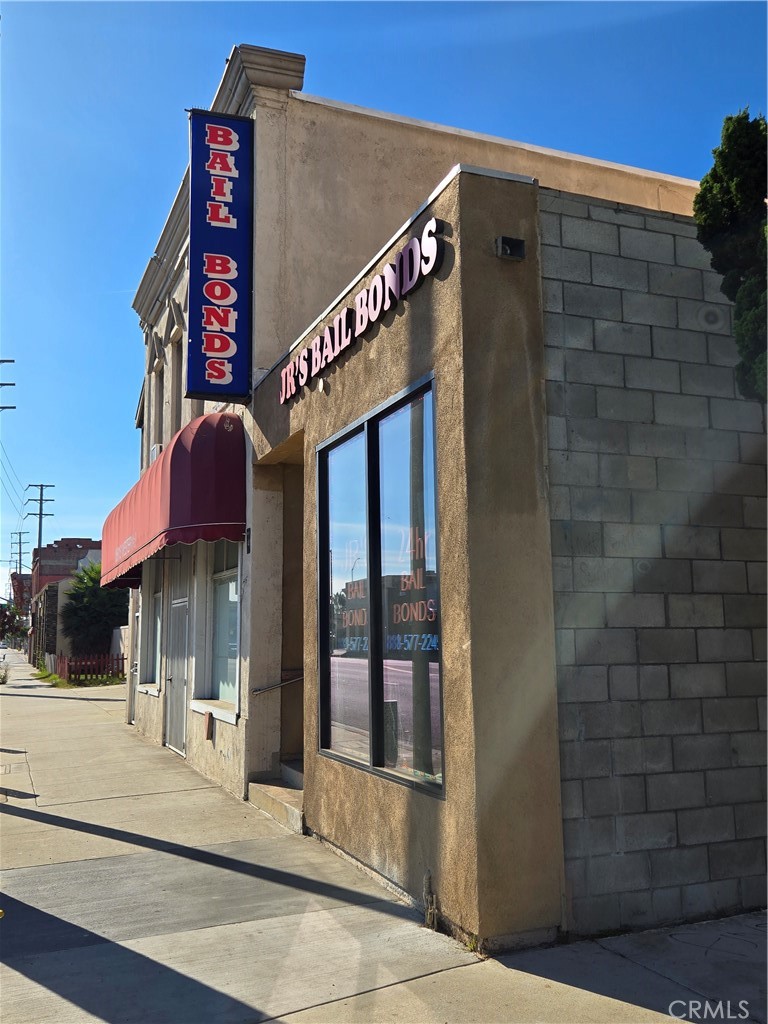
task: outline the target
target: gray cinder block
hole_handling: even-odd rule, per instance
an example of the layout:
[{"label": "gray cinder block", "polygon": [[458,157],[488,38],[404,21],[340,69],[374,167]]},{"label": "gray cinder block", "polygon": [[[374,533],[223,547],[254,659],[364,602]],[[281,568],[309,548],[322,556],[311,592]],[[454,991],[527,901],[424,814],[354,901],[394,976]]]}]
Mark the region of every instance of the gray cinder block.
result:
[{"label": "gray cinder block", "polygon": [[647,776],[648,810],[675,810],[683,808],[705,806],[705,785],[703,772],[686,771],[651,776]]},{"label": "gray cinder block", "polygon": [[680,379],[679,364],[673,361],[649,358],[627,357],[626,362],[626,381],[627,387],[641,389],[674,393],[680,393]]},{"label": "gray cinder block", "polygon": [[761,839],[737,840],[733,842],[713,844],[710,850],[711,876],[713,880],[728,878],[740,878],[751,875],[765,876],[765,842]]},{"label": "gray cinder block", "polygon": [[682,700],[668,699],[660,701],[647,701],[643,703],[642,710],[643,731],[646,736],[655,735],[670,736],[680,734],[696,734],[701,732],[702,721],[700,703],[696,700]]},{"label": "gray cinder block", "polygon": [[[725,668],[724,664],[678,664],[670,666],[670,686],[672,698],[683,699],[718,696],[725,696],[726,691]],[[696,765],[696,767],[707,767],[704,765]]]},{"label": "gray cinder block", "polygon": [[638,631],[638,654],[640,663],[660,663],[664,664],[692,662],[696,660],[696,644],[695,631],[691,629],[667,629],[643,629]]},{"label": "gray cinder block", "polygon": [[675,770],[679,772],[689,772],[708,769],[727,768],[731,763],[731,756],[730,737],[726,734],[711,735],[684,735],[673,737],[673,758]]}]

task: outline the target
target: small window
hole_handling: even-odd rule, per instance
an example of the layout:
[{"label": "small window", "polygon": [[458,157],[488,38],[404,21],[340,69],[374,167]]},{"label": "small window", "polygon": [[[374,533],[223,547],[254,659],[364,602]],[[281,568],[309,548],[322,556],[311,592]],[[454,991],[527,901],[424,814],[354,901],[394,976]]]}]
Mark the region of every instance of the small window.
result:
[{"label": "small window", "polygon": [[180,341],[172,345],[171,354],[171,361],[173,377],[172,392],[172,414],[171,435],[175,435],[181,428],[182,416],[183,381],[183,347]]},{"label": "small window", "polygon": [[319,454],[321,564],[320,568],[321,708],[321,749],[417,783],[442,786],[443,762],[440,654],[440,615],[435,483],[433,397],[430,388],[419,390],[371,418],[356,431],[324,447]]},{"label": "small window", "polygon": [[163,443],[164,439],[164,372],[161,366],[154,375],[152,384],[153,394],[153,401],[152,444],[159,445]]},{"label": "small window", "polygon": [[214,550],[214,563],[213,570],[214,574],[232,569],[236,569],[238,565],[239,547],[237,543],[225,540],[215,541]]},{"label": "small window", "polygon": [[141,672],[141,683],[148,685],[159,686],[161,682],[162,624],[162,596],[163,562],[148,559],[144,566],[140,619],[142,636],[140,650]]},{"label": "small window", "polygon": [[239,583],[238,576],[239,544],[227,541],[219,541],[214,544],[213,559],[212,596],[211,677],[210,698],[237,705],[238,695],[239,649]]},{"label": "small window", "polygon": [[153,596],[151,627],[151,637],[150,650],[152,659],[151,670],[151,682],[159,685],[161,678],[161,647],[162,625],[162,592],[156,592]]}]

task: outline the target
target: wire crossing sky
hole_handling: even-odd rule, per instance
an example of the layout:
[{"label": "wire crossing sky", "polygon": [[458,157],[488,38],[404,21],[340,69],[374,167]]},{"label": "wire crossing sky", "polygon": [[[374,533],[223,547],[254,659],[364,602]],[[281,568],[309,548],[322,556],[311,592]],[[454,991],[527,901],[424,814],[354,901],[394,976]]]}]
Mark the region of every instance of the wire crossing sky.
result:
[{"label": "wire crossing sky", "polygon": [[105,516],[139,477],[139,435],[134,423],[144,369],[143,339],[131,303],[188,163],[188,107],[208,108],[233,45],[243,42],[306,54],[305,92],[358,105],[699,180],[708,169],[724,116],[748,106],[753,114],[766,111],[766,6],[762,3],[675,2],[325,3],[31,3],[5,0],[0,44],[2,255],[1,357],[16,361],[1,368],[17,409],[1,412],[0,594],[7,595],[6,568],[17,552],[10,534],[28,528],[26,565],[37,538],[37,520],[24,518],[28,483],[46,481],[55,485],[43,528],[43,544],[63,536],[100,537]]}]

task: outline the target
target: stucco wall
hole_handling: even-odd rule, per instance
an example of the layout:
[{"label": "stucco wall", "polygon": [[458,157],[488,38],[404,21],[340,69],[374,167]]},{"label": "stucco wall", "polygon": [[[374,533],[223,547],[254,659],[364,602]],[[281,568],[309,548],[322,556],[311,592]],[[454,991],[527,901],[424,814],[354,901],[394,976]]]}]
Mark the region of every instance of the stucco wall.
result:
[{"label": "stucco wall", "polygon": [[255,324],[254,365],[269,367],[340,292],[426,197],[426,189],[435,186],[458,162],[535,177],[547,186],[588,192],[608,198],[676,212],[690,212],[695,184],[681,179],[524,146],[498,139],[403,119],[291,93],[262,90],[254,114],[256,167],[255,306],[260,311]]},{"label": "stucco wall", "polygon": [[[188,764],[241,798],[246,788],[244,719],[239,726],[223,720],[214,720],[211,737],[206,737],[203,711],[219,703],[214,701],[204,702],[210,695],[210,651],[209,590],[213,545],[200,541],[193,546],[173,545],[165,549],[162,557],[145,564],[149,570],[144,583],[142,603],[144,612],[139,649],[140,680],[133,709],[133,720],[138,731],[160,744],[167,739],[168,690],[170,627],[169,609],[174,596],[185,596],[187,600],[188,632],[186,667],[187,674],[184,751]],[[152,635],[153,595],[156,587],[163,595],[163,614],[160,679],[151,679],[154,640]],[[247,624],[241,624],[241,653],[246,652],[240,663],[240,701],[237,709],[226,704],[225,712],[242,714],[248,709],[248,633]],[[241,603],[241,615],[247,619],[250,607],[246,596]],[[243,582],[247,582],[248,571],[244,568],[242,572]],[[200,702],[194,710],[189,704],[194,700]]]},{"label": "stucco wall", "polygon": [[237,796],[242,796],[244,792],[244,742],[243,729],[226,721],[214,720],[210,739],[205,738],[203,714],[188,710],[186,729],[186,755],[188,763],[205,776],[212,779]]},{"label": "stucco wall", "polygon": [[[430,870],[440,909],[447,921],[491,944],[505,936],[530,931],[549,938],[560,923],[562,862],[548,525],[544,468],[542,395],[543,349],[539,300],[536,194],[534,185],[470,174],[455,179],[403,237],[418,236],[427,217],[435,215],[448,224],[445,262],[439,272],[377,326],[326,374],[322,392],[316,386],[289,405],[279,406],[280,366],[261,383],[254,402],[256,456],[280,462],[286,439],[303,433],[305,494],[304,518],[305,818],[310,827],[420,899],[425,870]],[[434,369],[445,759],[444,800],[318,754],[316,446]],[[529,242],[529,259],[519,264],[502,261],[494,255],[494,238],[513,222]],[[369,277],[393,256],[387,254]]]},{"label": "stucco wall", "polygon": [[164,706],[162,693],[146,693],[139,690],[136,694],[134,710],[134,724],[138,732],[158,743],[163,743],[163,732]]},{"label": "stucco wall", "polygon": [[731,310],[689,219],[543,190],[540,199],[547,357],[551,504],[563,801],[569,930],[586,933],[643,926],[764,904],[765,622],[765,441],[762,408],[735,393]]}]

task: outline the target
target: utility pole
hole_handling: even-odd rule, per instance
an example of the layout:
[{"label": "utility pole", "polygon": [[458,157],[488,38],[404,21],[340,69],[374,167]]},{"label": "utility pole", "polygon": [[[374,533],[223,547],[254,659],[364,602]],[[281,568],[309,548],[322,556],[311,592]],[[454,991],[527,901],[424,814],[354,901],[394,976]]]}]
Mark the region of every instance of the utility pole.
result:
[{"label": "utility pole", "polygon": [[[28,535],[28,531],[16,531],[11,533],[11,537],[18,537],[17,545],[18,549],[17,554],[17,571],[20,576],[22,573],[22,541],[21,539],[22,535]],[[12,547],[14,542],[12,541]]]},{"label": "utility pole", "polygon": [[56,485],[48,484],[29,484],[24,490],[36,487],[39,489],[39,496],[35,498],[26,499],[25,504],[32,502],[37,502],[39,507],[38,512],[34,513],[27,513],[25,517],[37,515],[38,519],[38,541],[37,545],[38,551],[42,546],[42,534],[43,518],[47,516],[52,516],[54,513],[43,513],[43,504],[55,500],[49,499],[43,497],[45,489],[54,487]]},{"label": "utility pole", "polygon": [[[12,410],[16,409],[16,405],[0,405],[0,411],[8,410]],[[15,386],[15,382],[0,382],[0,388],[8,386]],[[12,359],[0,359],[0,364],[6,364],[13,363],[16,361]]]}]

